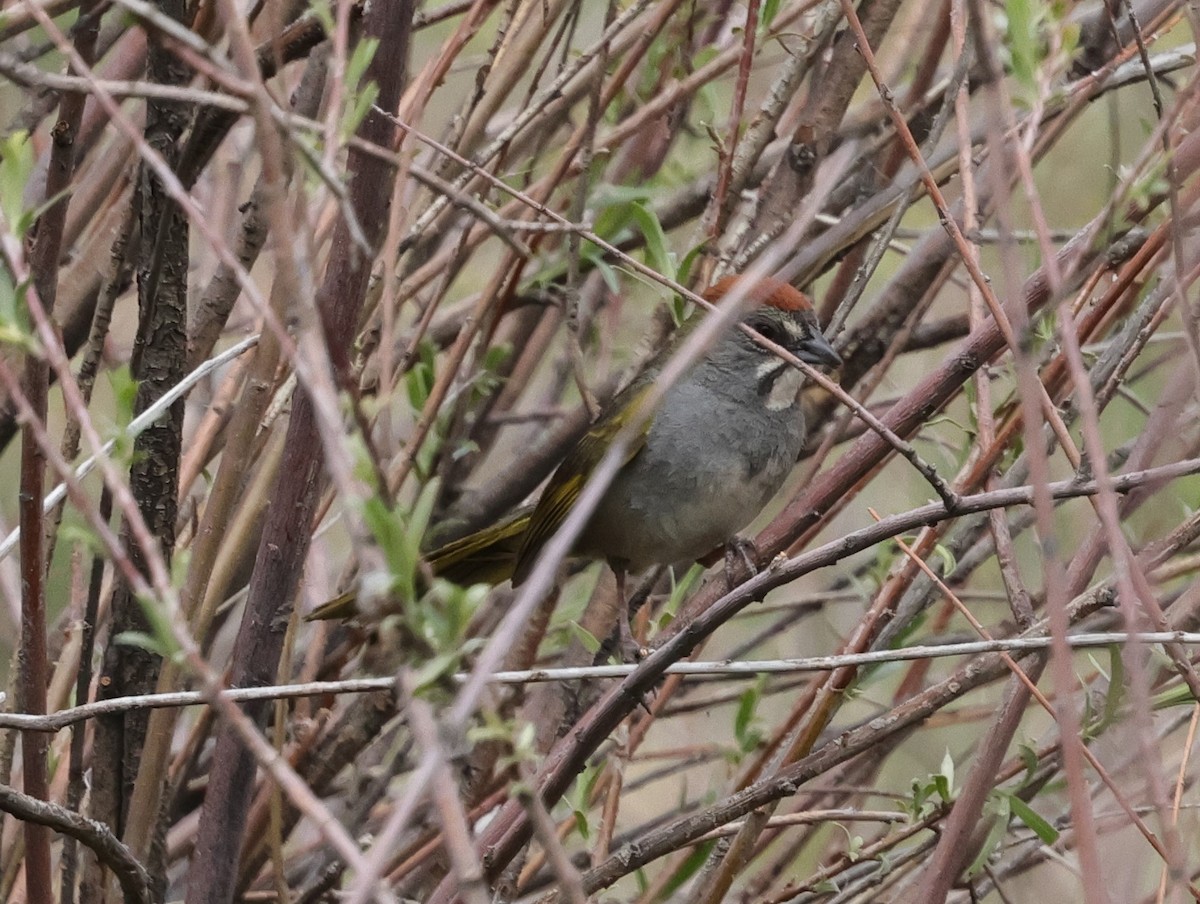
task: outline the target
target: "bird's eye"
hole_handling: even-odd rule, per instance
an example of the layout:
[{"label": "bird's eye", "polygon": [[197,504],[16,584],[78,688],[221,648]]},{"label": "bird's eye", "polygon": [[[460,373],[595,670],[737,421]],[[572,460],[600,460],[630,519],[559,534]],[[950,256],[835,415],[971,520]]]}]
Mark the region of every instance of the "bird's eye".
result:
[{"label": "bird's eye", "polygon": [[753,320],[749,324],[752,328],[766,339],[778,345],[782,346],[786,345],[787,337],[786,332],[781,325],[771,320],[765,319]]}]

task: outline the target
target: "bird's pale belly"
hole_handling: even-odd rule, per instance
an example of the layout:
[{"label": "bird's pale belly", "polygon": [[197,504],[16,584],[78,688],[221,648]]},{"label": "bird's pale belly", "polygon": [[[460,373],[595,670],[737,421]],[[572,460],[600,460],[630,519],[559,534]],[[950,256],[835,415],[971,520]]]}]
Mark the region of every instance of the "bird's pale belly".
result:
[{"label": "bird's pale belly", "polygon": [[768,460],[766,467],[748,476],[742,461],[711,462],[700,472],[670,467],[650,456],[632,463],[615,480],[577,544],[577,553],[621,563],[631,572],[640,572],[651,565],[692,562],[724,544],[756,517],[785,480],[794,457],[787,459],[785,454]]}]

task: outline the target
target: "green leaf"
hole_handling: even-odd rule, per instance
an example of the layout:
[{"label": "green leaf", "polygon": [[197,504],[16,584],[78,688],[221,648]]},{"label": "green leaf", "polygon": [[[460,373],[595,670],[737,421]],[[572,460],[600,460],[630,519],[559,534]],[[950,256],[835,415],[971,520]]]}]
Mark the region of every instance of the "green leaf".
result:
[{"label": "green leaf", "polygon": [[672,622],[687,595],[700,579],[706,569],[700,565],[696,564],[688,568],[680,578],[673,568],[670,573],[672,582],[671,593],[663,606],[657,622],[659,628],[664,627]]},{"label": "green leaf", "polygon": [[619,293],[621,287],[617,272],[605,258],[603,250],[591,242],[585,241],[581,244],[580,251],[581,258],[599,272],[607,287],[612,293]]},{"label": "green leaf", "polygon": [[346,136],[353,134],[377,100],[379,92],[378,85],[372,80],[357,91],[354,97],[353,102],[347,109],[342,126],[342,133]]},{"label": "green leaf", "polygon": [[61,542],[67,546],[78,546],[94,555],[101,556],[106,555],[106,549],[104,544],[87,523],[65,522],[59,532]]},{"label": "green leaf", "polygon": [[604,770],[606,764],[602,759],[588,765],[573,785],[569,793],[568,798],[579,833],[585,839],[590,838],[590,826],[587,821],[587,813],[589,808],[593,790],[598,779]]},{"label": "green leaf", "polygon": [[923,783],[919,780],[914,778],[911,784],[911,795],[905,807],[914,821],[921,818],[928,797],[932,790],[932,785]]},{"label": "green leaf", "polygon": [[649,881],[646,875],[644,868],[640,868],[634,873],[634,877],[638,893],[640,895],[644,894],[649,888]]},{"label": "green leaf", "polygon": [[941,774],[946,777],[948,784],[952,789],[954,785],[955,769],[955,765],[952,757],[948,749],[946,749],[941,765]]},{"label": "green leaf", "polygon": [[482,638],[464,639],[474,616],[492,589],[486,583],[463,587],[443,579],[435,579],[430,598],[439,602],[439,604],[421,608],[440,615],[438,623],[442,629],[431,639],[436,647],[455,645],[461,646],[464,655],[468,655],[484,643]]},{"label": "green leaf", "polygon": [[750,723],[754,722],[754,715],[755,709],[758,705],[758,688],[751,687],[744,690],[738,700],[738,710],[733,719],[733,736],[737,738],[738,742],[742,741],[750,727]]},{"label": "green leaf", "polygon": [[753,728],[754,720],[763,689],[765,676],[759,676],[740,696],[735,717],[734,734],[742,751],[747,752],[755,748],[761,739],[761,734]]},{"label": "green leaf", "polygon": [[355,131],[377,98],[379,91],[378,85],[372,81],[363,83],[364,76],[379,45],[379,40],[375,38],[364,38],[355,45],[346,64],[345,82],[347,94],[351,101],[344,113],[343,120],[340,125],[344,136],[349,136]]},{"label": "green leaf", "polygon": [[358,86],[366,72],[379,45],[379,38],[368,37],[359,41],[353,49],[346,64],[345,77],[345,84],[352,89]]},{"label": "green leaf", "polygon": [[128,631],[119,633],[115,639],[120,644],[137,647],[159,655],[165,659],[176,660],[182,652],[171,630],[168,617],[156,600],[138,595],[136,599],[148,623],[148,632]]},{"label": "green leaf", "polygon": [[408,519],[407,538],[410,545],[414,550],[418,549],[429,527],[439,488],[439,481],[433,480],[424,485],[418,495]]},{"label": "green leaf", "polygon": [[603,761],[598,761],[586,767],[576,782],[577,787],[584,800],[590,800],[599,778],[604,770],[604,765]]},{"label": "green leaf", "polygon": [[1046,19],[1047,9],[1039,0],[1006,0],[1005,11],[1007,22],[1006,45],[1009,52],[1012,72],[1018,84],[1031,96],[1037,89],[1037,74],[1044,58],[1044,44],[1041,31]]},{"label": "green leaf", "polygon": [[635,202],[630,205],[631,219],[645,238],[645,249],[646,263],[659,273],[674,280],[676,276],[676,258],[669,248],[664,230],[652,210],[642,202]]},{"label": "green leaf", "polygon": [[[646,263],[658,272],[672,279],[676,278],[677,267],[674,253],[670,250],[664,230],[656,215],[646,202],[650,193],[644,188],[629,188],[615,187],[596,194],[596,211],[592,231],[603,240],[616,242],[631,232],[641,233],[644,241]],[[611,266],[605,259],[605,253],[593,243],[584,240],[580,247],[581,258],[599,270],[611,290],[616,291],[620,288]]]},{"label": "green leaf", "polygon": [[602,643],[590,632],[575,621],[570,621],[568,626],[574,636],[589,654],[594,655],[601,649]]},{"label": "green leaf", "polygon": [[684,285],[689,282],[692,274],[692,270],[694,266],[706,249],[708,244],[707,241],[701,241],[687,251],[678,267],[677,276],[677,281]]},{"label": "green leaf", "polygon": [[474,745],[493,742],[502,743],[509,743],[515,728],[515,723],[511,720],[506,720],[497,715],[494,710],[486,709],[482,711],[482,722],[477,723],[468,728],[466,734],[468,742]]},{"label": "green leaf", "polygon": [[135,380],[127,366],[104,371],[113,394],[117,422],[124,425],[130,423],[133,419],[139,381]]},{"label": "green leaf", "polygon": [[1194,705],[1197,701],[1190,688],[1185,682],[1155,695],[1152,699],[1152,709],[1157,710],[1182,705]]},{"label": "green leaf", "polygon": [[159,639],[152,634],[138,631],[125,631],[117,634],[114,641],[121,645],[142,649],[160,656],[164,658],[168,658],[168,649],[160,643]]},{"label": "green leaf", "polygon": [[29,320],[26,297],[28,283],[15,284],[6,268],[0,267],[0,344],[13,346],[30,354],[37,350],[37,343]]},{"label": "green leaf", "polygon": [[423,693],[444,683],[458,668],[462,658],[459,650],[436,654],[418,668],[415,673],[414,678],[416,693]]},{"label": "green leaf", "polygon": [[537,753],[535,748],[536,732],[534,725],[528,722],[521,722],[512,740],[514,755],[524,761],[529,761],[536,757]]},{"label": "green leaf", "polygon": [[954,571],[957,564],[956,559],[951,550],[943,544],[939,543],[935,545],[934,554],[938,556],[942,559],[942,576],[950,576]]},{"label": "green leaf", "polygon": [[760,30],[765,32],[770,26],[778,12],[781,4],[781,0],[766,0],[763,4],[760,16]]},{"label": "green leaf", "polygon": [[966,872],[967,876],[973,876],[980,872],[994,854],[1000,847],[1008,831],[1008,813],[1006,805],[1000,804],[992,808],[1003,810],[1002,814],[994,815],[986,837],[975,858],[968,867]]},{"label": "green leaf", "polygon": [[362,516],[376,543],[384,553],[389,569],[394,576],[402,569],[403,557],[398,552],[403,544],[403,528],[395,514],[382,499],[377,496],[366,500],[363,506]]},{"label": "green leaf", "polygon": [[25,191],[34,169],[34,151],[27,132],[18,130],[0,142],[0,207],[9,226],[18,237],[22,237],[31,224],[25,201]]},{"label": "green leaf", "polygon": [[612,240],[618,238],[623,231],[634,227],[632,205],[646,200],[650,197],[646,188],[613,186],[604,188],[593,196],[593,201],[596,211],[591,231],[603,240]]},{"label": "green leaf", "polygon": [[1103,712],[1103,724],[1107,725],[1115,723],[1119,715],[1124,699],[1126,687],[1125,670],[1120,644],[1112,644],[1108,646],[1110,670],[1109,684]]},{"label": "green leaf", "polygon": [[663,901],[670,900],[679,889],[698,872],[707,860],[716,841],[712,841],[696,845],[686,858],[677,868],[667,884],[656,899]]},{"label": "green leaf", "polygon": [[1018,818],[1046,844],[1055,844],[1060,834],[1054,827],[1023,800],[1015,795],[1006,795],[1013,814]]},{"label": "green leaf", "polygon": [[513,347],[508,343],[499,342],[488,347],[483,356],[480,369],[489,377],[495,380],[501,369],[512,355]]},{"label": "green leaf", "polygon": [[1022,743],[1018,745],[1018,752],[1026,771],[1022,784],[1027,783],[1033,778],[1039,765],[1038,755],[1036,749],[1031,745],[1027,743]]},{"label": "green leaf", "polygon": [[151,597],[137,595],[136,599],[147,620],[150,631],[153,636],[160,654],[169,659],[175,659],[182,651],[177,642],[171,627],[170,618],[159,601]]},{"label": "green leaf", "polygon": [[936,791],[943,801],[949,803],[953,801],[954,795],[954,782],[955,768],[952,756],[947,748],[940,767],[941,771],[931,777]]},{"label": "green leaf", "polygon": [[418,351],[419,360],[414,363],[405,378],[405,387],[412,410],[419,412],[423,409],[431,393],[435,380],[435,370],[433,364],[433,348],[428,342],[421,342]]},{"label": "green leaf", "polygon": [[333,15],[330,3],[326,0],[309,0],[308,6],[310,10],[320,23],[325,34],[328,35],[335,33],[336,24]]},{"label": "green leaf", "polygon": [[590,840],[590,827],[587,820],[586,813],[574,809],[573,813],[576,830],[584,841]]}]

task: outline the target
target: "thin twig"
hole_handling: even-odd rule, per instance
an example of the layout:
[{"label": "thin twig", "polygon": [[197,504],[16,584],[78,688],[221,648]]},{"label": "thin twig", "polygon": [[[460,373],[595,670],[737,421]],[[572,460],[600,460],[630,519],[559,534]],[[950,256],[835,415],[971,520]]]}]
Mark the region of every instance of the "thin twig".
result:
[{"label": "thin twig", "polygon": [[[973,655],[1003,651],[1035,651],[1048,649],[1051,639],[1043,636],[1024,636],[967,642],[924,645],[872,652],[789,659],[734,661],[729,660],[676,662],[664,669],[662,674],[718,678],[751,678],[766,674],[822,673],[845,667]],[[207,704],[210,698],[200,692],[174,692],[113,698],[77,706],[46,715],[0,712],[0,728],[53,732],[101,716],[147,708],[170,708]],[[222,698],[234,703],[376,692],[394,687],[395,677],[375,677],[228,689]],[[488,675],[488,683],[504,685],[624,678],[635,673],[638,665],[604,665],[583,667],[498,671]],[[1173,631],[1157,632],[1087,632],[1069,635],[1066,642],[1073,648],[1081,649],[1134,643],[1200,645],[1200,632]],[[456,683],[465,683],[469,675],[459,672],[452,677]]]},{"label": "thin twig", "polygon": [[20,793],[5,785],[0,785],[0,809],[24,821],[51,828],[86,845],[107,868],[111,869],[119,882],[126,900],[138,904],[149,904],[153,900],[150,891],[150,879],[145,867],[134,858],[129,850],[112,831],[109,827],[95,820],[89,819],[53,803],[36,799]]}]

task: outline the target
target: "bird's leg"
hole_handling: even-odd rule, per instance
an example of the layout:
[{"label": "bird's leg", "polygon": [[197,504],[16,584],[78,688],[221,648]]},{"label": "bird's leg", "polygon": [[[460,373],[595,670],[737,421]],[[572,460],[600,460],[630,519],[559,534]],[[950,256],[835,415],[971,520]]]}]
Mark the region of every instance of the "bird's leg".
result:
[{"label": "bird's leg", "polygon": [[616,579],[616,588],[618,608],[618,629],[620,633],[620,643],[623,659],[627,662],[636,662],[644,658],[645,652],[634,636],[630,622],[629,607],[629,602],[626,597],[625,589],[627,573],[623,567],[615,566],[613,568]]},{"label": "bird's leg", "polygon": [[759,573],[756,563],[758,551],[752,540],[736,535],[727,542],[725,549],[725,575],[727,592],[732,591],[737,584],[735,569],[739,559],[745,566],[751,577]]},{"label": "bird's leg", "polygon": [[[618,628],[622,659],[626,663],[638,663],[647,657],[650,651],[637,642],[630,623],[630,606],[625,593],[625,585],[627,573],[624,567],[612,565],[616,581],[617,602],[619,607]],[[648,715],[652,713],[651,704],[655,694],[655,690],[648,690],[641,696],[640,703]]]}]

